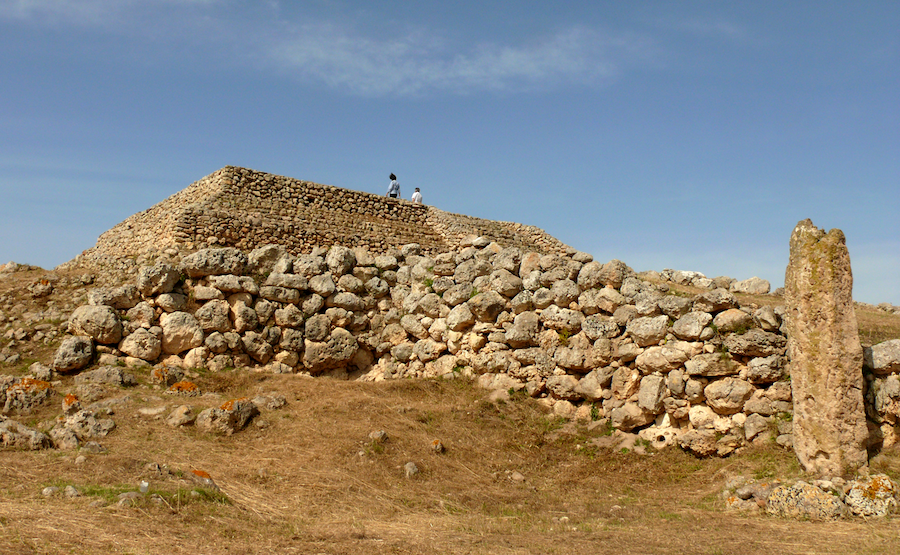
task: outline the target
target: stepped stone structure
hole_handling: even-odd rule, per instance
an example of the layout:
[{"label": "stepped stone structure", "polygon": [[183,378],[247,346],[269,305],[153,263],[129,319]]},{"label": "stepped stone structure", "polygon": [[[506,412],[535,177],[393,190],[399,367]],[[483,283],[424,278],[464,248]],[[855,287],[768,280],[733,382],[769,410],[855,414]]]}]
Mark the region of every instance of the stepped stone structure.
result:
[{"label": "stepped stone structure", "polygon": [[787,330],[794,405],[794,448],[801,463],[808,472],[824,475],[852,474],[867,464],[866,444],[868,435],[863,397],[863,355],[852,298],[852,272],[844,235],[839,229],[833,229],[826,234],[808,219],[797,223],[790,240],[790,259],[785,278],[785,298],[787,310]]},{"label": "stepped stone structure", "polygon": [[564,254],[572,249],[537,227],[515,223],[495,221],[449,213],[427,205],[280,176],[238,167],[227,166],[194,183],[149,209],[133,215],[100,236],[95,246],[64,266],[118,266],[142,256],[152,259],[168,248],[188,252],[211,246],[236,248],[248,251],[265,244],[279,244],[295,255],[333,246],[361,247],[372,252],[384,252],[408,243],[418,243],[427,255],[452,249],[466,236],[485,236],[505,245],[545,254]]}]

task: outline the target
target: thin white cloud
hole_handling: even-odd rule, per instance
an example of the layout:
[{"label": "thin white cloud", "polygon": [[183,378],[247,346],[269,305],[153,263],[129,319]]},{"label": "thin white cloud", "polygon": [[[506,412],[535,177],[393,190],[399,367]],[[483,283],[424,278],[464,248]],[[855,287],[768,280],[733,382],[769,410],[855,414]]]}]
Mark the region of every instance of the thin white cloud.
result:
[{"label": "thin white cloud", "polygon": [[[576,25],[521,43],[482,42],[453,44],[434,29],[420,29],[390,39],[372,38],[358,27],[308,20],[302,24],[283,20],[277,1],[264,4],[262,13],[228,0],[0,0],[0,18],[20,20],[39,25],[87,27],[127,37],[153,36],[155,48],[163,49],[162,35],[175,43],[188,37],[215,50],[225,64],[241,59],[252,66],[266,68],[299,80],[317,83],[346,94],[365,96],[414,96],[436,91],[463,94],[484,91],[548,90],[572,84],[600,85],[619,74],[628,65],[652,56],[655,48],[651,39],[633,34],[613,33]],[[158,18],[163,25],[154,25],[151,18]]]},{"label": "thin white cloud", "polygon": [[583,27],[572,27],[527,44],[517,45],[484,43],[457,50],[425,33],[417,33],[389,41],[378,41],[329,25],[307,25],[295,30],[290,38],[277,38],[262,47],[260,54],[284,71],[320,81],[334,88],[365,96],[414,95],[436,90],[463,93],[486,90],[505,91],[527,89],[550,89],[566,83],[599,83],[616,75],[624,65],[648,54],[652,48],[649,40],[634,36],[614,36]]},{"label": "thin white cloud", "polygon": [[0,0],[0,19],[12,19],[40,23],[94,26],[102,26],[119,22],[123,15],[127,14],[136,7],[145,8],[154,4],[160,5],[181,6],[201,6],[219,3],[223,0]]}]

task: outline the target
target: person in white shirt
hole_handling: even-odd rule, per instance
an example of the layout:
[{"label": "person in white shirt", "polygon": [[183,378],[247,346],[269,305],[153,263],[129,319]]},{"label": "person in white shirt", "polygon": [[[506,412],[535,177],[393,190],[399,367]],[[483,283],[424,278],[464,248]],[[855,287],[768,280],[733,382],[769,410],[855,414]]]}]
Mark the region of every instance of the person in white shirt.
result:
[{"label": "person in white shirt", "polygon": [[412,201],[418,204],[421,204],[423,199],[422,195],[419,188],[417,187],[411,198]]}]

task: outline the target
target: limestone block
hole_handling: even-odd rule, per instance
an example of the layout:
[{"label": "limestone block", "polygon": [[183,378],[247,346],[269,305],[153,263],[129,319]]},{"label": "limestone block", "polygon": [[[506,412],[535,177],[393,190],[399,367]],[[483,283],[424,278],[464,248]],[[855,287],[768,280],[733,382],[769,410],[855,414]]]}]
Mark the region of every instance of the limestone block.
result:
[{"label": "limestone block", "polygon": [[94,351],[92,338],[88,336],[77,336],[65,338],[57,350],[52,365],[57,372],[66,373],[72,372],[80,369],[88,365],[93,357]]},{"label": "limestone block", "polygon": [[864,349],[864,362],[866,367],[870,369],[877,375],[885,375],[893,373],[900,373],[900,339],[891,339]]},{"label": "limestone block", "polygon": [[88,336],[94,339],[98,344],[116,344],[122,339],[123,327],[117,313],[112,307],[105,305],[97,306],[85,305],[77,308],[70,317],[68,324],[68,331],[74,335]]},{"label": "limestone block", "polygon": [[814,474],[834,476],[853,473],[867,464],[866,444],[868,435],[862,395],[863,381],[862,372],[863,358],[852,296],[852,273],[844,236],[840,230],[834,229],[827,233],[816,228],[809,219],[798,223],[792,233],[790,243],[790,258],[785,277],[785,293],[789,353],[794,404],[793,433],[794,450],[806,471]]}]

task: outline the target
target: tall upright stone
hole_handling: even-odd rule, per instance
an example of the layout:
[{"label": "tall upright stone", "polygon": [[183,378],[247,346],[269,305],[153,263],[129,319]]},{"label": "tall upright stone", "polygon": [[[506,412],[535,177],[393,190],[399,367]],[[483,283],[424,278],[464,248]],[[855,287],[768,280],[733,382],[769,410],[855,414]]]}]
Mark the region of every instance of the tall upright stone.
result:
[{"label": "tall upright stone", "polygon": [[787,309],[788,348],[791,361],[791,380],[794,405],[793,428],[793,443],[795,452],[806,471],[819,475],[835,476],[852,474],[867,464],[867,430],[863,400],[862,352],[852,297],[852,272],[844,234],[837,228],[826,233],[818,228],[808,219],[798,223],[790,237],[790,257],[785,278],[785,298]]}]

